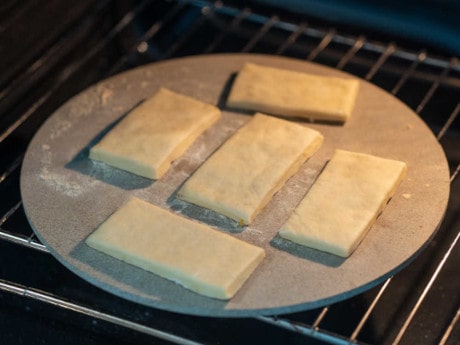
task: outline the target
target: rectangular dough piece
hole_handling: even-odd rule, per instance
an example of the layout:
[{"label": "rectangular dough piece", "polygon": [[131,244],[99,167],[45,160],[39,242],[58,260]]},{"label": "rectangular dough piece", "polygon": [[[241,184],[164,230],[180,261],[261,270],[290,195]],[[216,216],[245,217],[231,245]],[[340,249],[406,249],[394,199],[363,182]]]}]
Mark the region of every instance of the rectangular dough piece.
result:
[{"label": "rectangular dough piece", "polygon": [[264,250],[200,223],[185,218],[136,198],[132,198],[128,202],[118,209],[87,238],[86,243],[92,248],[170,280],[202,295],[219,299],[230,299],[245,282],[265,256]]},{"label": "rectangular dough piece", "polygon": [[359,87],[359,81],[355,79],[322,76],[271,67],[262,66],[251,63],[246,63],[235,79],[227,101],[227,106],[234,108],[258,111],[282,116],[307,118],[313,120],[323,120],[339,122],[345,122],[351,115]]},{"label": "rectangular dough piece", "polygon": [[90,149],[89,157],[95,160],[102,161],[111,166],[151,179],[160,179],[170,167],[172,161],[180,157],[199,135],[212,125],[220,116],[220,111],[217,107],[177,93],[162,88],[152,97],[146,100],[133,110],[102,138],[103,139]]},{"label": "rectangular dough piece", "polygon": [[179,198],[189,202],[215,211],[244,224],[249,224],[272,197],[283,185],[300,167],[304,162],[318,150],[323,140],[323,136],[318,132],[299,124],[258,113],[225,142],[185,183],[177,194]]},{"label": "rectangular dough piece", "polygon": [[284,238],[299,244],[347,258],[355,250],[395,192],[406,172],[407,167],[404,162],[377,157],[371,155],[341,150],[337,150],[323,171],[278,234]]}]

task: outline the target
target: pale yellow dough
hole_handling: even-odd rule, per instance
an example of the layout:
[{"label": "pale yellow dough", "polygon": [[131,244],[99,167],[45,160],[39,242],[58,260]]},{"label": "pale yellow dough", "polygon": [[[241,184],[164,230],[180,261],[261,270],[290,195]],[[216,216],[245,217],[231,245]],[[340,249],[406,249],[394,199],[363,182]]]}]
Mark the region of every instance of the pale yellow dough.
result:
[{"label": "pale yellow dough", "polygon": [[347,257],[353,252],[367,233],[394,193],[405,175],[407,167],[404,162],[382,158],[366,154],[337,150],[323,171],[278,234],[284,238],[303,245],[340,256]]},{"label": "pale yellow dough", "polygon": [[323,136],[318,132],[296,123],[261,114],[257,114],[242,127],[219,148],[186,182],[178,192],[178,197],[192,203],[215,211],[244,224],[249,224],[272,197],[306,160],[316,152],[322,143]]},{"label": "pale yellow dough", "polygon": [[90,159],[102,161],[114,167],[151,179],[159,179],[164,175],[174,160],[181,156],[197,137],[214,123],[220,116],[220,111],[217,107],[177,93],[162,88],[152,97],[146,100],[132,111],[104,136],[102,140],[90,149]]},{"label": "pale yellow dough", "polygon": [[241,109],[246,109],[284,116],[307,118],[313,120],[322,120],[344,122],[350,117],[354,106],[359,87],[359,81],[355,79],[322,76],[271,67],[263,66],[247,62],[236,77],[227,101],[229,107]]},{"label": "pale yellow dough", "polygon": [[263,259],[266,254],[263,249],[247,243],[197,222],[192,221],[136,198],[132,198],[124,205],[117,210],[87,238],[86,243],[94,249],[178,283],[185,287],[202,295],[219,299],[229,299],[235,294]]}]

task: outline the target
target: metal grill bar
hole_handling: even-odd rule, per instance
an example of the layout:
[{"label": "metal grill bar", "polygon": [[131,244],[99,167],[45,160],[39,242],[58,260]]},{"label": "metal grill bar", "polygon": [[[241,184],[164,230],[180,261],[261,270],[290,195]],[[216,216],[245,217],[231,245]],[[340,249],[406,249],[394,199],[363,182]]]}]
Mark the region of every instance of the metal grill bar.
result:
[{"label": "metal grill bar", "polygon": [[233,17],[233,18],[229,26],[226,26],[223,31],[221,31],[219,35],[217,35],[210,45],[204,50],[205,55],[206,54],[210,53],[216,49],[216,48],[223,40],[228,34],[237,28],[240,24],[251,12],[249,8],[244,8],[243,10],[239,12],[237,16]]},{"label": "metal grill bar", "polygon": [[254,34],[250,40],[242,50],[242,52],[250,52],[254,47],[270,29],[272,27],[276,24],[275,23],[279,21],[279,18],[276,16],[271,16],[273,17],[269,18],[259,30],[256,34]]},{"label": "metal grill bar", "polygon": [[458,64],[458,63],[457,59],[453,58],[452,60],[451,58],[449,65],[444,68],[443,71],[439,74],[439,78],[433,83],[429,90],[416,109],[416,113],[420,113],[432,97],[433,97],[434,93],[439,86],[441,81],[442,80],[446,78],[449,72],[454,66]]},{"label": "metal grill bar", "polygon": [[11,234],[13,233],[8,232],[0,227],[0,239],[8,241],[14,244],[16,244],[45,253],[50,253],[48,249],[42,244],[33,239],[33,234],[29,237],[22,237],[16,234]]},{"label": "metal grill bar", "polygon": [[190,39],[200,27],[206,21],[208,16],[214,11],[216,5],[211,6],[206,6],[202,7],[201,11],[202,15],[197,18],[193,24],[191,24],[186,33],[185,33],[174,43],[170,47],[160,59],[166,59],[170,57],[185,43]]},{"label": "metal grill bar", "polygon": [[7,179],[15,170],[19,168],[22,162],[23,157],[21,154],[20,156],[16,158],[13,162],[0,176],[0,183],[1,183]]},{"label": "metal grill bar", "polygon": [[430,279],[423,290],[419,298],[411,311],[406,320],[401,328],[392,344],[396,345],[400,343],[414,317],[434,283],[439,274],[441,270],[444,266],[458,242],[460,237],[460,231],[459,231],[451,244],[439,263],[435,271],[432,275]]},{"label": "metal grill bar", "polygon": [[460,112],[460,102],[459,104],[458,102],[456,107],[447,120],[444,125],[441,129],[437,135],[437,139],[439,140],[441,139],[452,124],[453,122],[458,116]]},{"label": "metal grill bar", "polygon": [[395,45],[391,43],[387,47],[380,57],[377,61],[365,76],[365,80],[371,80],[378,71],[391,55],[396,51],[396,47]]},{"label": "metal grill bar", "polygon": [[295,322],[286,318],[263,316],[255,318],[260,321],[303,335],[319,340],[327,342],[333,344],[350,344],[349,340],[340,337],[327,332],[319,327],[321,323],[324,319],[329,311],[329,307],[325,307],[321,309],[321,310],[312,325],[307,325],[303,323]]},{"label": "metal grill bar", "polygon": [[126,50],[125,54],[121,57],[115,62],[110,70],[109,74],[113,74],[120,70],[124,64],[128,61],[129,56],[139,50],[139,45],[153,39],[162,28],[165,25],[174,18],[177,14],[186,4],[185,2],[178,2],[162,19],[156,22],[138,39],[133,43],[131,47]]},{"label": "metal grill bar", "polygon": [[7,211],[0,219],[0,239],[1,239],[30,248],[49,253],[49,250],[43,245],[33,240],[34,236],[33,232],[29,237],[22,236],[8,232],[2,228],[2,227],[10,217],[18,211],[22,205],[22,201],[20,201]]},{"label": "metal grill bar", "polygon": [[319,53],[325,49],[331,42],[332,40],[336,35],[336,30],[334,29],[330,29],[327,33],[322,39],[320,43],[318,44],[316,48],[311,51],[307,58],[308,61],[312,61],[317,57]]},{"label": "metal grill bar", "polygon": [[297,30],[293,31],[291,34],[278,49],[275,54],[280,55],[286,51],[291,45],[295,43],[300,36],[304,33],[307,28],[307,24],[306,23],[302,23],[298,26]]},{"label": "metal grill bar", "polygon": [[17,204],[13,206],[10,210],[8,210],[6,214],[0,218],[0,226],[2,226],[8,219],[10,217],[18,210],[22,203],[23,202],[18,202]]},{"label": "metal grill bar", "polygon": [[57,296],[23,286],[11,284],[0,279],[0,290],[43,302],[65,309],[117,325],[125,327],[151,336],[178,344],[189,345],[199,345],[200,343],[169,333],[146,326],[138,323],[90,308],[74,303],[67,301]]},{"label": "metal grill bar", "polygon": [[451,178],[451,181],[454,181],[460,172],[460,164],[459,164],[453,174]]},{"label": "metal grill bar", "polygon": [[343,69],[344,67],[350,60],[364,45],[365,41],[365,37],[360,35],[353,45],[346,54],[344,54],[336,66],[339,69]]},{"label": "metal grill bar", "polygon": [[287,330],[309,337],[332,344],[339,345],[350,345],[350,341],[344,337],[334,334],[329,333],[323,330],[320,331],[316,328],[307,326],[303,324],[294,323],[294,322],[290,320],[277,318],[267,317],[257,317],[257,319],[261,321],[281,328]]},{"label": "metal grill bar", "polygon": [[395,86],[391,91],[392,94],[395,95],[397,94],[403,85],[407,82],[408,78],[412,75],[419,64],[427,60],[427,55],[425,51],[423,49],[416,57],[413,61],[409,68],[406,70]]},{"label": "metal grill bar", "polygon": [[391,276],[390,278],[386,280],[384,284],[380,288],[378,293],[370,305],[368,309],[367,309],[359,323],[351,335],[350,338],[351,341],[356,341],[359,333],[360,333],[365,323],[366,323],[375,307],[388,286],[391,281]]},{"label": "metal grill bar", "polygon": [[2,133],[0,135],[0,144],[8,137],[26,121],[33,114],[43,105],[58,88],[68,77],[67,75],[62,75],[55,87],[50,88],[43,96],[39,99],[21,116]]},{"label": "metal grill bar", "polygon": [[439,345],[445,345],[450,337],[453,330],[460,318],[460,308],[458,308],[456,313],[454,317],[449,325],[446,330],[444,334],[439,343]]},{"label": "metal grill bar", "polygon": [[312,325],[313,330],[314,329],[318,329],[320,324],[324,319],[326,315],[329,310],[329,307],[324,307],[321,311],[316,319]]},{"label": "metal grill bar", "polygon": [[382,286],[374,299],[366,311],[349,338],[341,338],[336,335],[332,336],[326,331],[319,328],[320,324],[324,319],[329,311],[329,307],[323,308],[311,326],[302,323],[294,322],[286,318],[272,317],[258,317],[257,319],[261,321],[275,325],[282,328],[314,338],[323,341],[333,344],[349,344],[358,342],[357,338],[363,327],[371,315],[374,309],[390,283],[392,278],[389,278]]}]

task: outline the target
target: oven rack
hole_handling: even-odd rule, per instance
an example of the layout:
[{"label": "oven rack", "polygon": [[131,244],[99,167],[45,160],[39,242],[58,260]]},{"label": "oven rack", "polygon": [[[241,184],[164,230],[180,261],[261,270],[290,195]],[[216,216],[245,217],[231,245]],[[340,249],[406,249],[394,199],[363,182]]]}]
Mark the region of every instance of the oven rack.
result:
[{"label": "oven rack", "polygon": [[[370,343],[409,344],[421,337],[433,344],[455,344],[460,331],[458,290],[453,292],[455,304],[445,313],[448,320],[435,327],[436,331],[421,331],[422,323],[428,323],[430,329],[438,321],[429,317],[426,306],[438,303],[443,306],[437,284],[440,276],[448,274],[459,251],[460,223],[456,214],[460,203],[454,192],[459,192],[460,151],[459,147],[460,77],[460,63],[456,57],[448,58],[430,53],[426,50],[409,50],[397,43],[368,40],[366,36],[308,23],[278,11],[276,15],[267,15],[265,8],[255,10],[235,3],[199,1],[137,1],[129,9],[110,1],[90,3],[81,18],[71,24],[47,47],[39,52],[8,84],[4,84],[0,91],[0,107],[2,119],[0,130],[0,153],[8,152],[0,164],[0,190],[3,195],[0,217],[0,239],[13,251],[40,256],[40,261],[49,262],[54,260],[47,249],[36,237],[27,222],[22,207],[19,190],[19,176],[22,159],[28,142],[41,123],[66,99],[78,91],[100,79],[141,64],[186,55],[228,52],[254,52],[290,56],[339,68],[376,84],[400,98],[427,122],[445,149],[450,166],[452,196],[445,220],[432,244],[417,260],[427,275],[408,297],[402,290],[398,317],[376,336],[369,335],[369,324],[389,301],[388,290],[397,289],[405,281],[398,275],[358,297],[319,309],[297,314],[258,317],[246,322],[263,330],[280,329],[301,339],[334,344],[365,344]],[[176,316],[132,304],[104,294],[104,303],[97,304],[83,293],[76,298],[64,288],[41,286],[3,276],[0,269],[0,297],[14,295],[28,301],[89,318],[93,329],[98,327],[98,322],[121,327],[153,338],[181,344],[221,342],[203,330],[197,334],[188,330],[192,325],[216,329],[215,322],[235,330],[240,324],[233,320],[197,320],[193,317]],[[335,327],[328,319],[345,318],[355,313],[351,325]],[[98,40],[88,39],[101,24]],[[10,149],[18,137],[24,138],[18,148]],[[67,277],[66,271],[57,264],[52,267]],[[24,95],[31,95],[24,104],[17,105]],[[110,304],[122,305],[121,310],[112,310]],[[75,82],[84,73],[88,75],[79,84]],[[89,291],[94,291],[83,282],[77,282]],[[158,318],[168,318],[167,325]],[[153,9],[160,13],[151,16]],[[131,309],[139,311],[132,315]]]}]

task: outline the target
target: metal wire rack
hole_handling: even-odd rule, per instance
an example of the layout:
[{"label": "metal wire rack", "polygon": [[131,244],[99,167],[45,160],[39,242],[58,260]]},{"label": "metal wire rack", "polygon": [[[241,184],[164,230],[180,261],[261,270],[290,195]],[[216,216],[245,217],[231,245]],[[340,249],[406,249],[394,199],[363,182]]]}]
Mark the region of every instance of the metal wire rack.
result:
[{"label": "metal wire rack", "polygon": [[[35,55],[10,78],[0,83],[0,196],[0,256],[0,310],[23,309],[36,316],[42,313],[51,318],[71,314],[78,321],[67,321],[104,337],[107,332],[112,338],[123,337],[149,342],[154,339],[183,344],[251,342],[251,337],[238,338],[235,333],[259,333],[255,339],[260,339],[265,332],[272,341],[291,339],[292,343],[371,344],[457,344],[460,337],[459,317],[460,313],[460,280],[458,267],[460,230],[459,207],[460,135],[459,124],[460,102],[460,63],[456,57],[435,56],[424,50],[415,51],[404,48],[397,43],[369,40],[366,36],[317,25],[279,12],[275,15],[267,14],[267,9],[257,10],[217,1],[143,1],[128,5],[104,1],[91,3],[82,10],[79,18],[70,23],[45,47],[37,48]],[[185,55],[219,53],[222,52],[251,52],[284,55],[337,67],[380,86],[402,100],[426,121],[444,148],[450,165],[452,194],[445,220],[432,243],[414,262],[401,273],[363,294],[346,301],[315,310],[287,315],[267,316],[244,320],[209,319],[177,315],[136,305],[99,291],[68,272],[53,260],[48,250],[35,236],[27,222],[22,206],[19,188],[19,177],[22,159],[29,141],[42,122],[66,99],[96,81],[126,69],[142,64]],[[274,328],[280,334],[272,335]],[[31,279],[35,274],[42,278]]]}]

